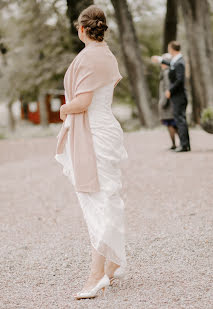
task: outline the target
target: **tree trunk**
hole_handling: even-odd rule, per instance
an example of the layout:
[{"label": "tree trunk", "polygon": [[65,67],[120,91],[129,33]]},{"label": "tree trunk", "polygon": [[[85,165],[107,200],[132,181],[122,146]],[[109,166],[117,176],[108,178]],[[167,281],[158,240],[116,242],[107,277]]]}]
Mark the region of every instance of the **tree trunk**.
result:
[{"label": "tree trunk", "polygon": [[14,132],[15,130],[15,120],[12,109],[13,101],[11,100],[8,104],[8,126],[10,131]]},{"label": "tree trunk", "polygon": [[196,123],[200,123],[200,117],[202,109],[208,106],[213,106],[213,46],[211,26],[210,17],[210,10],[209,5],[207,0],[180,0],[181,5],[184,19],[185,23],[188,46],[188,51],[189,55],[191,80],[192,87],[193,113],[194,120]]},{"label": "tree trunk", "polygon": [[40,123],[43,127],[47,127],[49,125],[48,120],[48,114],[46,102],[46,95],[44,93],[40,93],[39,98],[39,105]]},{"label": "tree trunk", "polygon": [[139,113],[139,117],[142,125],[149,127],[154,127],[154,115],[151,109],[151,97],[150,93],[144,74],[144,67],[141,56],[138,42],[133,22],[132,16],[128,8],[127,0],[111,0],[114,7],[116,17],[120,35],[120,39],[124,58],[125,64],[129,79],[131,88],[132,95],[136,103]]},{"label": "tree trunk", "polygon": [[94,4],[93,0],[67,0],[67,15],[70,21],[70,31],[72,43],[72,51],[75,53],[77,53],[81,51],[84,46],[83,42],[79,40],[78,35],[78,33],[74,25],[73,24],[74,21],[78,19],[78,17],[82,10],[86,8],[90,5]]},{"label": "tree trunk", "polygon": [[177,34],[178,13],[178,5],[177,0],[167,0],[167,8],[165,20],[164,25],[164,30],[163,49],[163,53],[166,53],[168,49],[168,43],[173,40],[176,40]]}]

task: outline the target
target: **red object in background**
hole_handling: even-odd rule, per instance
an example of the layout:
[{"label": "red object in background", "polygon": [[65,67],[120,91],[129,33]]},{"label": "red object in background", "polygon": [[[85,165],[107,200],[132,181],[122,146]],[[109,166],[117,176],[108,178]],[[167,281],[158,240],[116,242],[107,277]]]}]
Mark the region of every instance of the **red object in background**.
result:
[{"label": "red object in background", "polygon": [[[57,123],[63,121],[60,118],[60,111],[52,111],[51,108],[51,101],[52,95],[48,94],[47,97],[46,101],[48,113],[48,119],[49,123]],[[60,99],[61,105],[64,104],[65,104],[65,97],[64,95],[60,95],[56,97],[59,99]]]},{"label": "red object in background", "polygon": [[[45,101],[46,105],[48,119],[48,123],[58,123],[63,121],[60,118],[60,109],[57,111],[53,111],[51,108],[51,100],[52,98],[56,98],[60,100],[60,106],[63,104],[65,104],[65,98],[64,94],[59,94],[55,95],[48,93],[47,92]],[[34,105],[35,111],[31,111],[29,107],[29,104],[25,103],[21,103],[21,119],[26,119],[30,121],[35,124],[40,124],[40,113],[39,102],[35,102],[33,103],[37,105],[37,107],[36,109]]]},{"label": "red object in background", "polygon": [[35,124],[39,124],[40,123],[40,119],[39,106],[39,102],[35,102],[37,103],[37,111],[34,112],[30,111],[29,106],[29,104],[27,105],[28,109],[28,120],[29,120]]}]

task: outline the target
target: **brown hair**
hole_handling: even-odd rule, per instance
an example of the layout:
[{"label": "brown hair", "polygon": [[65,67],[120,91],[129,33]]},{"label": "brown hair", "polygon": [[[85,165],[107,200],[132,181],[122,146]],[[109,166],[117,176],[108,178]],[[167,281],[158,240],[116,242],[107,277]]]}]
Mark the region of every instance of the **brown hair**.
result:
[{"label": "brown hair", "polygon": [[83,10],[80,14],[77,21],[74,22],[75,27],[78,29],[81,25],[85,28],[86,34],[89,38],[100,42],[104,40],[104,34],[108,27],[106,23],[106,18],[104,12],[99,8],[95,5],[90,5],[90,6]]},{"label": "brown hair", "polygon": [[182,50],[181,49],[181,44],[177,41],[172,41],[168,44],[173,50],[178,51]]}]

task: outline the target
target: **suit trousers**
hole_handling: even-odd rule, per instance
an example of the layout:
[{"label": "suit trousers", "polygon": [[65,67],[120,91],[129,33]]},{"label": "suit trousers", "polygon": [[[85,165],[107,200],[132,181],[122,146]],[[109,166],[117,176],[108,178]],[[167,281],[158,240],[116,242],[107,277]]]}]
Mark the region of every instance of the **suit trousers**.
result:
[{"label": "suit trousers", "polygon": [[180,143],[182,147],[190,147],[190,140],[189,136],[187,120],[186,119],[186,115],[187,99],[183,98],[182,100],[178,100],[176,103],[175,101],[173,106],[174,108],[174,118],[177,125],[179,138],[180,138]]}]

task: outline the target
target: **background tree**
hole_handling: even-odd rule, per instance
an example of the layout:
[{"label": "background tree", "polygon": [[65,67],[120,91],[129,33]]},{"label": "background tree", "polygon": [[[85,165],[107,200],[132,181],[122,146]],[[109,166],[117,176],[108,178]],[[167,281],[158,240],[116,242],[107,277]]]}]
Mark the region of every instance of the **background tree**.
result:
[{"label": "background tree", "polygon": [[146,125],[148,127],[153,127],[155,122],[151,108],[151,97],[150,93],[144,74],[144,64],[143,64],[140,52],[139,45],[134,26],[132,16],[128,8],[127,0],[111,0],[114,8],[120,35],[120,40],[124,57],[126,68],[130,82],[132,95],[135,100],[136,104],[138,108],[139,115],[142,125]]},{"label": "background tree", "polygon": [[197,123],[199,123],[202,109],[208,106],[213,106],[213,51],[212,30],[210,18],[210,8],[207,0],[180,0],[185,25],[188,48],[190,67],[190,74],[192,93],[193,119]]},{"label": "background tree", "polygon": [[77,31],[73,23],[78,17],[82,10],[86,8],[90,5],[94,4],[93,0],[67,0],[67,15],[69,19],[70,23],[70,31],[72,43],[72,50],[74,53],[78,53],[84,46],[83,42],[82,42],[79,40]]},{"label": "background tree", "polygon": [[[70,51],[71,45],[69,31],[69,21],[64,18],[63,10],[61,10],[58,2],[48,3],[32,0],[20,0],[11,6],[4,7],[5,14],[0,14],[1,20],[1,27],[2,37],[7,47],[6,60],[6,65],[0,67],[0,82],[1,86],[0,101],[7,103],[10,113],[12,104],[21,97],[26,101],[36,100],[51,88],[63,88],[63,76],[68,64],[69,64],[74,56]],[[45,114],[42,110],[46,107],[43,106],[44,100],[42,100],[40,108],[41,112],[42,124],[46,125],[49,123],[45,119]],[[10,128],[14,128],[14,123]],[[13,123],[10,119],[9,124]]]},{"label": "background tree", "polygon": [[163,49],[163,53],[166,53],[168,48],[168,43],[173,40],[176,40],[177,34],[178,13],[178,1],[176,0],[167,0],[166,16],[165,19],[164,26]]}]

